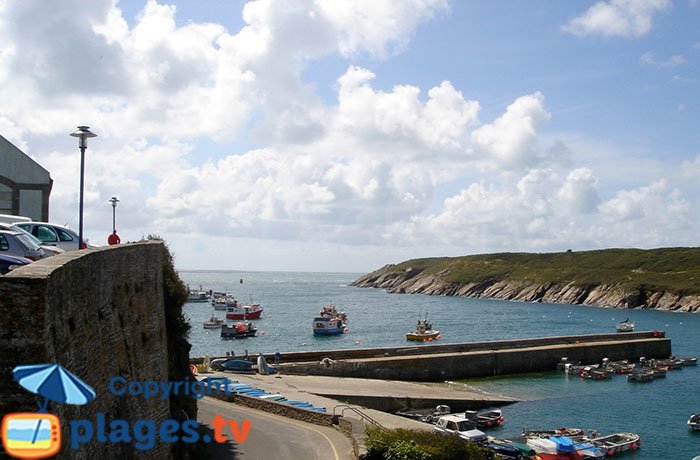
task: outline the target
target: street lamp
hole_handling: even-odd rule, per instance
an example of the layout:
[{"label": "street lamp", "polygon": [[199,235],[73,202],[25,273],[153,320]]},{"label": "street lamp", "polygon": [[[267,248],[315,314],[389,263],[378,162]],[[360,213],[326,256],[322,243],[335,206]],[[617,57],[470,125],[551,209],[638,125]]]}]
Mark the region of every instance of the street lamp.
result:
[{"label": "street lamp", "polygon": [[87,139],[97,137],[96,135],[90,131],[88,126],[77,126],[78,130],[70,134],[70,136],[79,138],[79,148],[81,153],[80,174],[80,187],[79,210],[79,245],[78,249],[83,249],[83,200],[84,180],[84,162],[85,150],[87,147]]},{"label": "street lamp", "polygon": [[116,199],[118,198],[114,196],[109,200],[112,204],[113,212],[113,232],[116,232],[115,217],[115,213],[117,204],[120,200]]}]

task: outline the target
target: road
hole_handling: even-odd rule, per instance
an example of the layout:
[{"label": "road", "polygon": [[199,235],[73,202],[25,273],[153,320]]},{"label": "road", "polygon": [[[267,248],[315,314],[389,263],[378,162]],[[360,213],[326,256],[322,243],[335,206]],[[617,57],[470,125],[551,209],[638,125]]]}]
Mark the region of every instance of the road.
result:
[{"label": "road", "polygon": [[[217,413],[226,419],[235,420],[240,424],[245,420],[251,420],[250,431],[245,442],[235,445],[229,443],[222,445],[212,445],[212,460],[225,459],[254,459],[347,460],[354,459],[351,441],[341,433],[333,428],[315,425],[243,407],[212,398],[206,397],[198,401],[198,421],[204,425],[209,425]],[[228,428],[224,431],[231,437]]]}]

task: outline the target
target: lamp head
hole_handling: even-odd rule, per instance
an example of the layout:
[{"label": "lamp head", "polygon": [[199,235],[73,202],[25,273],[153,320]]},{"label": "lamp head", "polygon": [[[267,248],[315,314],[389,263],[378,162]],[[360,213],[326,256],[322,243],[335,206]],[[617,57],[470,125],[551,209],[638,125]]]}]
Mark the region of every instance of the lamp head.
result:
[{"label": "lamp head", "polygon": [[87,139],[97,137],[97,135],[91,132],[88,126],[78,126],[76,131],[70,134],[70,136],[79,138],[79,148],[86,148],[87,144]]},{"label": "lamp head", "polygon": [[121,200],[116,199],[118,198],[114,196],[109,200],[112,204],[112,207],[116,207],[117,203]]}]

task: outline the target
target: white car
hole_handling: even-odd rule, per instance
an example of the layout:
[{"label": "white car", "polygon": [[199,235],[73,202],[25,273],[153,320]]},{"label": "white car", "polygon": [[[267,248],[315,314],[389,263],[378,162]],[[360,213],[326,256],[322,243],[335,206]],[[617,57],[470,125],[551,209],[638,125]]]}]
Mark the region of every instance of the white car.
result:
[{"label": "white car", "polygon": [[485,433],[477,429],[474,423],[464,417],[453,414],[439,417],[437,424],[434,427],[435,430],[448,434],[458,435],[463,439],[472,442],[479,442],[486,441],[487,437]]},{"label": "white car", "polygon": [[[75,231],[67,227],[55,224],[43,222],[18,222],[14,224],[30,233],[39,239],[43,244],[48,245],[56,246],[66,251],[77,250],[79,237]],[[83,249],[87,248],[87,240],[84,236],[83,241]]]}]

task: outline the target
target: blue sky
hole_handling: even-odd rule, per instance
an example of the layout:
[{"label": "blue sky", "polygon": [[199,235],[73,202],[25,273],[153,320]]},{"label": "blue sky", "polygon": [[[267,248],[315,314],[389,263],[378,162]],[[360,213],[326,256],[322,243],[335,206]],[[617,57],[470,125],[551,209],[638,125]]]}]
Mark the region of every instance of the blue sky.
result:
[{"label": "blue sky", "polygon": [[98,135],[87,148],[85,232],[93,243],[103,244],[111,228],[110,196],[118,195],[117,226],[124,242],[155,233],[166,238],[180,268],[364,272],[409,258],[505,251],[549,251],[623,247],[698,246],[700,160],[700,5],[697,0],[647,0],[478,2],[437,0],[371,1],[146,1],[10,0],[0,6],[0,133],[46,167],[54,180],[50,220],[77,226],[78,150],[69,134],[80,124],[89,125]]}]

